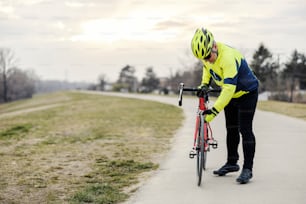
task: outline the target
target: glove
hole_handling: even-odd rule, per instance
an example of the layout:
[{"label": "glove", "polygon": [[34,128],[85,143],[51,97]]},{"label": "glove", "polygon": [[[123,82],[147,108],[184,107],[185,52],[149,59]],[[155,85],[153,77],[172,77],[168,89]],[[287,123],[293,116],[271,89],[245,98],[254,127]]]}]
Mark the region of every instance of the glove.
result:
[{"label": "glove", "polygon": [[209,89],[209,86],[207,84],[203,84],[199,86],[198,87],[199,90],[197,92],[197,96],[199,97],[203,97],[205,92]]},{"label": "glove", "polygon": [[204,114],[206,114],[205,119],[204,118],[205,122],[211,122],[219,112],[213,107],[212,109],[207,109],[209,110],[204,111]]}]

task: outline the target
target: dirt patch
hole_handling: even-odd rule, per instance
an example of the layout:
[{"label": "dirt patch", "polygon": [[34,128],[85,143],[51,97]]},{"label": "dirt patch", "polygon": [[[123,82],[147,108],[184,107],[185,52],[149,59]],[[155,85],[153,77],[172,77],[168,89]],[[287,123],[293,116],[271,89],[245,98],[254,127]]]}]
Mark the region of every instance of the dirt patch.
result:
[{"label": "dirt patch", "polygon": [[44,110],[57,107],[62,105],[64,105],[60,103],[58,104],[46,105],[38,107],[33,108],[29,108],[21,110],[10,112],[0,114],[0,118],[8,117],[12,116],[16,116],[22,114],[26,114],[32,112]]}]

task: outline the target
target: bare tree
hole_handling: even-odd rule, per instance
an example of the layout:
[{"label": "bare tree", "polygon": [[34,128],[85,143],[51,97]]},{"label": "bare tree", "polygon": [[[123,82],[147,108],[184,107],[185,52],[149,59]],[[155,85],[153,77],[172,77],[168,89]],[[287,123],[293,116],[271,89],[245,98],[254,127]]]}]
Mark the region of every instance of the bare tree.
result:
[{"label": "bare tree", "polygon": [[7,73],[7,82],[8,88],[7,97],[8,101],[12,101],[27,98],[31,98],[35,92],[35,81],[37,80],[35,75],[34,72],[26,71],[21,70],[15,67],[10,69]]},{"label": "bare tree", "polygon": [[35,91],[35,82],[37,79],[37,77],[33,71],[25,71],[17,68],[16,63],[16,59],[14,54],[11,49],[5,48],[0,48],[0,102],[6,102],[21,99],[27,98],[31,98]]},{"label": "bare tree", "polygon": [[16,62],[16,59],[12,50],[7,48],[0,48],[0,72],[1,76],[0,81],[1,85],[0,87],[2,87],[0,91],[2,101],[7,102],[8,100],[8,90],[7,75],[8,71],[15,66]]}]

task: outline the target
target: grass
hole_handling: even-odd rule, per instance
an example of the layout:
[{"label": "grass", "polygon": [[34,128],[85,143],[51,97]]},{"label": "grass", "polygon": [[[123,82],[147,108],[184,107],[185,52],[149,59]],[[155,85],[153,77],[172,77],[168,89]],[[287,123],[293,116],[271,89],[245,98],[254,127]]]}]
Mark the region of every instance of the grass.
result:
[{"label": "grass", "polygon": [[274,112],[286,115],[297,118],[301,119],[306,120],[306,104],[294,103],[289,103],[277,101],[259,101],[258,104],[258,108],[262,110],[267,111]]},{"label": "grass", "polygon": [[32,126],[31,124],[16,124],[16,125],[4,130],[0,132],[0,139],[9,139],[13,137],[20,137],[27,133],[28,133]]},{"label": "grass", "polygon": [[143,163],[132,160],[117,160],[109,161],[106,159],[102,160],[100,159],[97,164],[95,173],[99,172],[98,175],[92,175],[92,174],[85,176],[88,178],[87,183],[91,183],[83,189],[75,194],[72,199],[72,203],[82,203],[86,202],[97,203],[116,203],[125,199],[129,196],[129,195],[122,191],[122,188],[127,187],[132,184],[137,183],[137,177],[139,174],[149,170],[155,169],[159,166],[151,162]]},{"label": "grass", "polygon": [[74,195],[73,199],[70,201],[73,203],[103,203],[108,204],[120,202],[128,197],[126,194],[120,192],[120,190],[106,183],[107,184],[94,184],[90,186],[89,186],[82,191]]},{"label": "grass", "polygon": [[0,105],[0,157],[0,203],[117,203],[125,200],[134,192],[141,181],[149,172],[158,168],[158,162],[163,154],[169,147],[174,133],[181,124],[183,117],[181,109],[174,106],[153,102],[124,98],[85,94],[72,92],[61,92],[57,93],[36,96],[32,99]]},{"label": "grass", "polygon": [[[85,94],[72,92],[59,92],[54,94],[39,95],[31,99],[0,105],[0,203],[72,203],[76,204],[83,203],[119,203],[127,199],[137,188],[142,179],[147,177],[150,172],[158,168],[158,162],[171,143],[172,138],[176,130],[181,124],[183,117],[181,109],[174,106],[153,102],[124,98]],[[258,105],[259,109],[278,112],[305,120],[306,104],[292,104],[270,101],[260,101]]]}]

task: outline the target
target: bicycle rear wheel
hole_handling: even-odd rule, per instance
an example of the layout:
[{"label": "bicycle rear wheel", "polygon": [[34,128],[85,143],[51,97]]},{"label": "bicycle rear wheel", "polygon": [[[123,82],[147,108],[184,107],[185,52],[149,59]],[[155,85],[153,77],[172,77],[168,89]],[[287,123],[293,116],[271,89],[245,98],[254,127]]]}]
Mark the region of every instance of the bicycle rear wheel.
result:
[{"label": "bicycle rear wheel", "polygon": [[204,146],[204,121],[203,117],[199,117],[201,118],[199,121],[199,128],[197,140],[197,172],[198,180],[197,185],[200,186],[201,184],[202,179],[203,171],[205,168],[206,156]]}]

